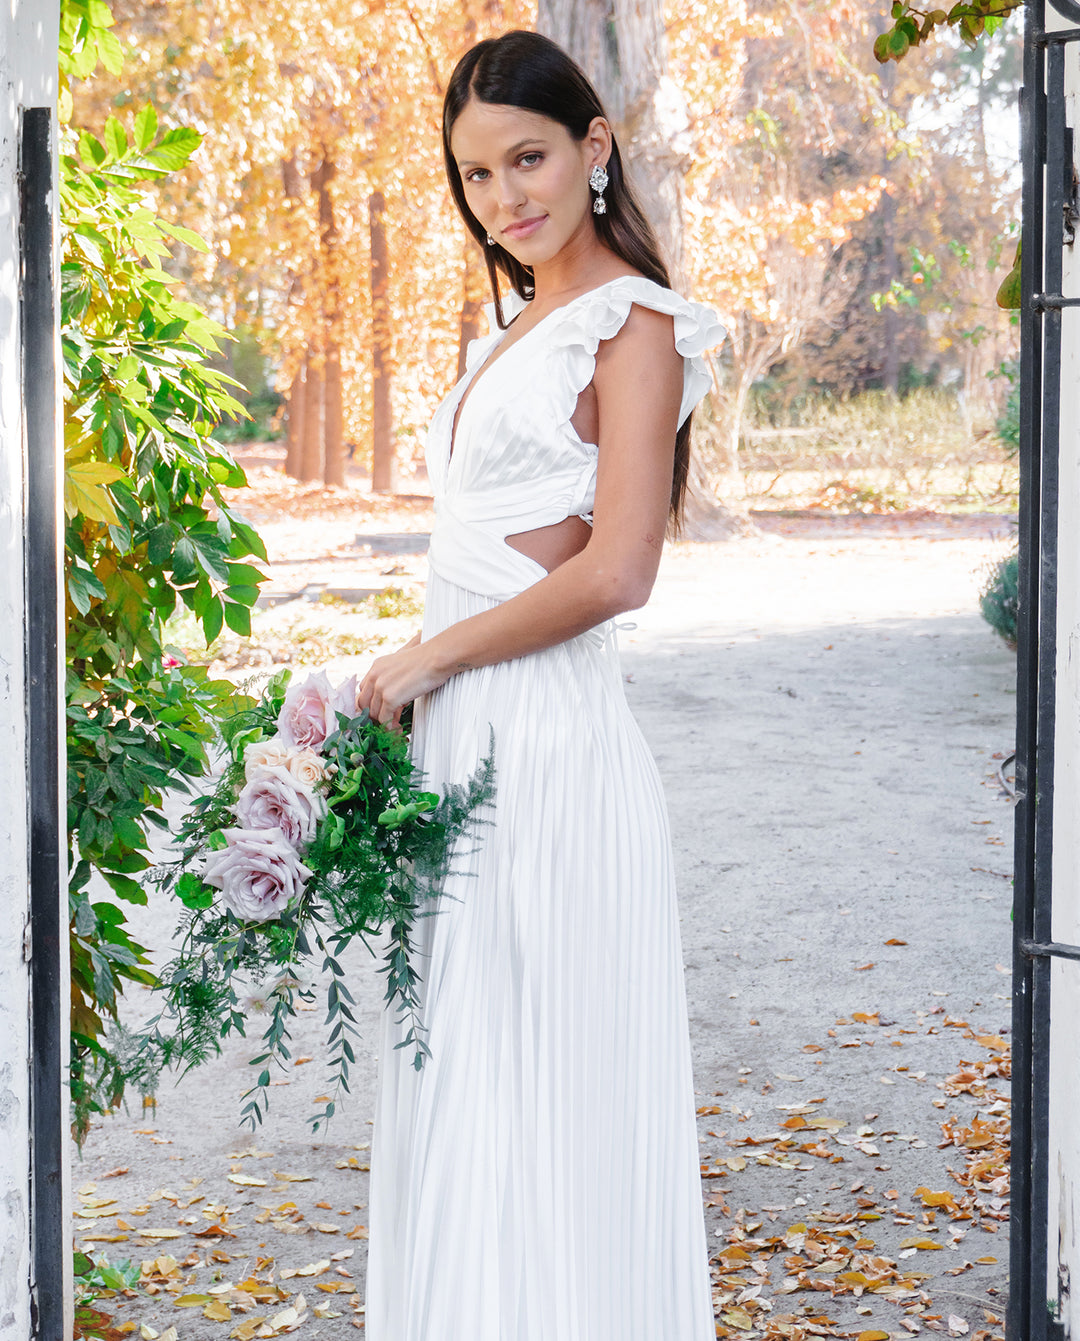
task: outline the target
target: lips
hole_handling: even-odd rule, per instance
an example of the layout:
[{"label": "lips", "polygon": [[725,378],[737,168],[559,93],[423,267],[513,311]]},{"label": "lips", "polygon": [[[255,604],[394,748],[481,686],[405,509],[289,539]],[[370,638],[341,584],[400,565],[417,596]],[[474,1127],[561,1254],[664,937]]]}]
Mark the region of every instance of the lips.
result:
[{"label": "lips", "polygon": [[527,237],[537,230],[546,219],[547,215],[521,221],[511,225],[502,230],[504,234],[515,239],[521,239]]}]

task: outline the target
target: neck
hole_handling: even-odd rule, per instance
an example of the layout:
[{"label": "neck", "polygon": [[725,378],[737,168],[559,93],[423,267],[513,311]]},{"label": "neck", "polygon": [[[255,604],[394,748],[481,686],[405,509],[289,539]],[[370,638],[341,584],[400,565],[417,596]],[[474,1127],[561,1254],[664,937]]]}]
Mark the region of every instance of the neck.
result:
[{"label": "neck", "polygon": [[589,220],[585,220],[582,229],[550,260],[534,268],[535,295],[533,301],[541,309],[556,306],[570,297],[601,284],[627,271],[626,265],[617,255],[602,244],[596,236]]}]

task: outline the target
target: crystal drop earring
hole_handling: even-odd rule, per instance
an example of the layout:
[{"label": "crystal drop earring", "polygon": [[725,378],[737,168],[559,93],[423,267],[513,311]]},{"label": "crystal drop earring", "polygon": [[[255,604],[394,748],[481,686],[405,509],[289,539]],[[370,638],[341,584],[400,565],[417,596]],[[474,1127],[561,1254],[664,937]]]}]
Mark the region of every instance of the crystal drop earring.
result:
[{"label": "crystal drop earring", "polygon": [[495,240],[488,231],[486,235],[486,242],[488,246],[495,246]]},{"label": "crystal drop earring", "polygon": [[607,208],[603,193],[609,182],[609,176],[602,165],[595,164],[590,174],[589,185],[598,193],[593,202],[593,212],[597,214],[604,214]]}]

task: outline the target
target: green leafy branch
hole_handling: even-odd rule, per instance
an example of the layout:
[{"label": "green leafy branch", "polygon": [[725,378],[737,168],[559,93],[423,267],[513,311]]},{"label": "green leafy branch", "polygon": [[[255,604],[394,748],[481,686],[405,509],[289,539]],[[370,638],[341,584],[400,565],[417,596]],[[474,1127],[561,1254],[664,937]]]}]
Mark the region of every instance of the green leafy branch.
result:
[{"label": "green leafy branch", "polygon": [[930,38],[937,29],[950,28],[956,30],[966,46],[974,48],[983,34],[992,35],[1012,13],[1022,7],[1023,0],[974,0],[970,3],[957,3],[950,9],[921,9],[902,0],[895,0],[891,8],[892,26],[875,39],[873,50],[878,63],[902,60],[911,48],[920,46]]}]

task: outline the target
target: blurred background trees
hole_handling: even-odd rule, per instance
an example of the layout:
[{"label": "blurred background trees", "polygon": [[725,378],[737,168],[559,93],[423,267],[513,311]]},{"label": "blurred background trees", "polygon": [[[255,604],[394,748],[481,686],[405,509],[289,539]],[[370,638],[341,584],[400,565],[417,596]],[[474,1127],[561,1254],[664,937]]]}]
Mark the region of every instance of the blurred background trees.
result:
[{"label": "blurred background trees", "polygon": [[647,207],[656,219],[680,288],[722,311],[731,335],[714,364],[715,392],[700,419],[701,455],[722,495],[739,495],[739,463],[762,434],[801,431],[822,406],[861,396],[935,388],[951,400],[968,435],[987,432],[1005,401],[1008,365],[1016,335],[993,297],[1012,260],[1019,209],[1014,127],[1019,35],[1003,31],[971,52],[947,34],[895,64],[877,65],[872,46],[885,17],[847,0],[533,0],[344,0],[208,0],[197,6],[115,0],[116,33],[127,54],[123,77],[77,90],[74,116],[99,125],[106,112],[153,101],[164,124],[191,125],[205,137],[188,170],[157,187],[162,215],[205,236],[209,252],[183,251],[178,265],[189,293],[237,336],[228,367],[246,384],[253,423],[233,431],[285,434],[287,472],[300,480],[343,484],[348,460],[368,471],[375,491],[423,489],[421,445],[432,408],[461,370],[464,344],[481,330],[486,280],[444,185],[438,128],[443,91],[455,61],[472,42],[516,26],[541,28],[569,47],[601,87]]}]

